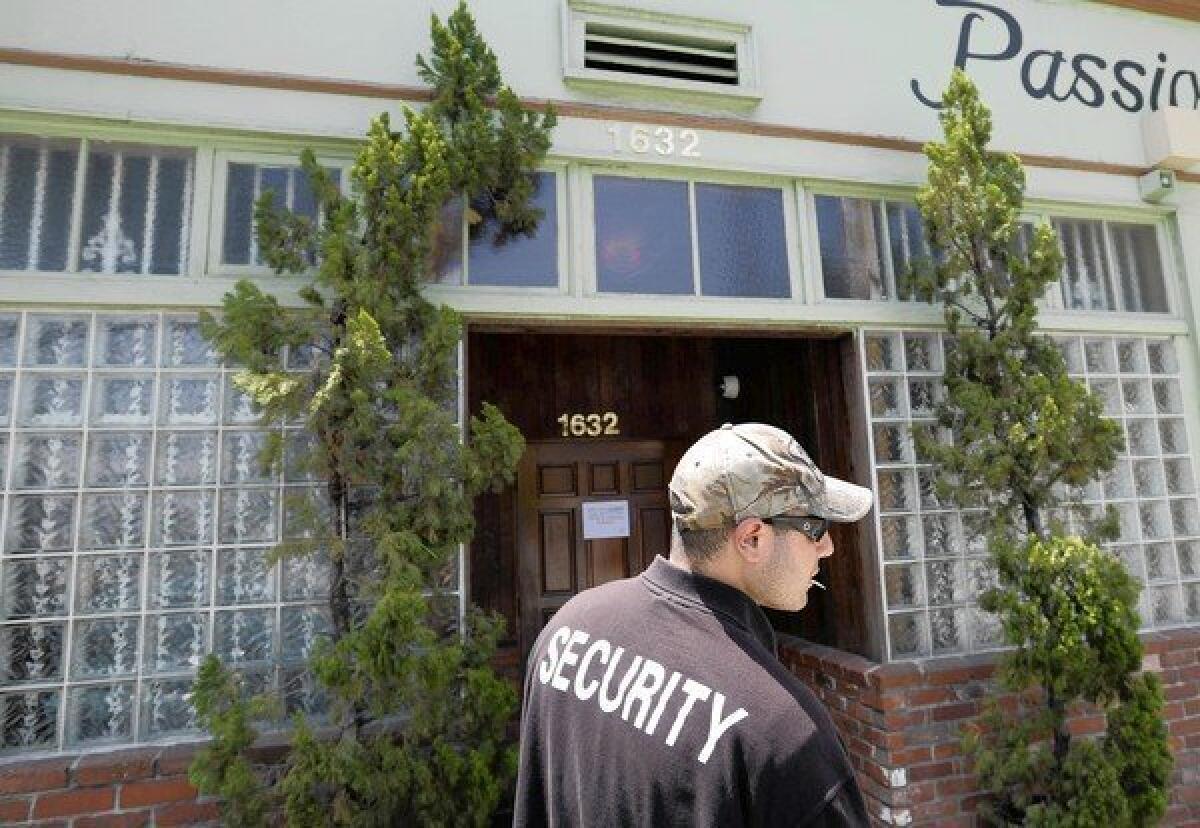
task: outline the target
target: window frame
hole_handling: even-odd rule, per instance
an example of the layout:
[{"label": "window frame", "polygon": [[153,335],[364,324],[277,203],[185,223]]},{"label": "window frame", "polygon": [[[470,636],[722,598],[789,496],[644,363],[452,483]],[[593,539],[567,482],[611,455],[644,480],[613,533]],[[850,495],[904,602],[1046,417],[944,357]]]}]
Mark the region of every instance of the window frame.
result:
[{"label": "window frame", "polygon": [[[910,188],[806,181],[803,187],[804,229],[810,240],[806,265],[812,275],[812,295],[814,305],[849,308],[870,305],[894,308],[898,313],[885,316],[919,323],[925,318],[923,301],[901,299],[896,295],[894,265],[892,261],[886,203],[890,201],[914,202],[915,191]],[[1109,285],[1118,306],[1111,310],[1072,309],[1065,307],[1062,298],[1062,276],[1048,288],[1038,305],[1049,317],[1043,319],[1043,327],[1102,330],[1126,328],[1152,330],[1156,321],[1182,321],[1178,260],[1169,233],[1170,212],[1161,210],[1142,210],[1114,207],[1083,207],[1032,200],[1022,208],[1019,219],[1034,225],[1059,219],[1101,222],[1104,239],[1104,253],[1109,263]],[[872,200],[884,211],[881,235],[885,265],[885,279],[892,295],[877,299],[855,299],[826,296],[815,201],[818,195]],[[1123,294],[1109,227],[1112,222],[1154,227],[1168,311],[1130,311],[1121,307]],[[940,307],[935,303],[931,306],[940,320]],[[863,316],[865,321],[874,321],[875,313]]]},{"label": "window frame", "polygon": [[535,171],[553,173],[555,178],[556,234],[556,262],[557,280],[555,285],[535,286],[505,285],[475,285],[470,283],[469,246],[469,231],[464,217],[460,237],[461,241],[463,282],[459,284],[431,280],[430,286],[440,292],[445,291],[447,296],[460,295],[465,293],[494,295],[499,297],[558,296],[568,295],[571,281],[571,244],[572,238],[571,215],[574,205],[570,195],[568,181],[571,166],[566,160],[546,159]]},{"label": "window frame", "polygon": [[[88,129],[70,130],[53,130],[32,128],[18,123],[10,124],[0,118],[0,134],[53,142],[74,143],[77,152],[65,256],[67,265],[61,270],[45,270],[37,268],[13,269],[0,269],[0,280],[28,278],[31,273],[53,279],[68,279],[76,283],[82,280],[130,280],[141,283],[151,280],[168,280],[176,282],[194,276],[203,263],[196,261],[198,228],[197,222],[205,195],[201,188],[207,184],[200,173],[205,163],[203,147],[171,135],[137,135]],[[150,150],[178,151],[182,155],[190,154],[191,166],[190,193],[186,191],[187,229],[186,246],[181,246],[182,267],[178,273],[104,273],[80,268],[80,264],[89,159],[94,144],[122,147],[144,147]]]},{"label": "window frame", "polygon": [[[580,246],[578,297],[588,299],[655,301],[686,314],[686,308],[697,303],[786,303],[792,306],[809,304],[803,280],[795,179],[774,176],[687,169],[654,165],[609,165],[583,164],[579,204],[582,209],[578,215]],[[681,294],[608,292],[599,290],[596,254],[596,222],[594,180],[597,176],[682,182],[687,184],[688,211],[692,272],[692,292]],[[787,297],[703,295],[699,255],[699,225],[695,193],[695,184],[709,184],[778,189],[781,195],[781,212],[784,228],[785,259],[788,270],[787,282],[789,293]]]},{"label": "window frame", "polygon": [[[229,149],[218,149],[213,153],[212,164],[213,171],[209,191],[209,230],[206,250],[204,275],[211,278],[225,278],[268,277],[277,275],[268,265],[228,264],[222,262],[225,228],[225,204],[228,186],[229,164],[234,163],[276,167],[300,167],[299,150],[293,153]],[[340,170],[339,190],[344,196],[349,194],[349,175],[354,159],[344,155],[322,153],[316,158],[323,167]]]}]

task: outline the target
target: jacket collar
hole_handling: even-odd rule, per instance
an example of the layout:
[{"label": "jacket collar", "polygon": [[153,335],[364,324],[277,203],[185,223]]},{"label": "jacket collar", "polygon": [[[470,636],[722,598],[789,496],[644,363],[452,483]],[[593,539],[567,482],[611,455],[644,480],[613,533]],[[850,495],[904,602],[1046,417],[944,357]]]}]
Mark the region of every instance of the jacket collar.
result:
[{"label": "jacket collar", "polygon": [[732,586],[706,576],[687,571],[672,564],[661,556],[657,556],[640,577],[658,591],[665,591],[690,603],[701,606],[724,621],[730,621],[748,632],[773,654],[777,653],[775,632],[762,609],[744,593]]}]

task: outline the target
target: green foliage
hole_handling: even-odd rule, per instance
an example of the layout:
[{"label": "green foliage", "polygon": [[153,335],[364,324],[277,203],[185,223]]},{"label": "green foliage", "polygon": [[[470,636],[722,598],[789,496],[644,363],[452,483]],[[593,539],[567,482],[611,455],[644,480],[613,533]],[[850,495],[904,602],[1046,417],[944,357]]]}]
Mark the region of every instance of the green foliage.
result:
[{"label": "green foliage", "polygon": [[[929,179],[916,198],[936,257],[910,275],[917,294],[942,301],[951,343],[945,366],[946,397],[938,407],[938,428],[914,430],[919,451],[939,468],[938,494],[962,508],[980,509],[997,584],[982,596],[981,607],[998,614],[1009,651],[1001,657],[998,678],[1003,689],[1017,695],[1029,709],[1014,717],[992,699],[983,719],[984,728],[964,738],[982,785],[994,797],[979,812],[989,823],[1059,826],[1151,824],[1163,813],[1171,761],[1161,720],[1162,692],[1155,678],[1140,674],[1142,651],[1135,608],[1140,587],[1116,558],[1096,544],[1112,534],[1113,516],[1090,524],[1082,537],[1068,537],[1052,515],[1069,507],[1071,493],[1111,469],[1122,444],[1119,425],[1103,417],[1101,402],[1069,375],[1055,342],[1038,332],[1038,299],[1058,279],[1063,262],[1053,230],[1045,223],[1030,232],[1019,224],[1025,180],[1017,157],[988,151],[992,119],[968,76],[957,70],[943,99],[943,142],[926,145]],[[1100,740],[1073,739],[1066,724],[1073,705],[1090,704],[1107,717],[1107,735]]]},{"label": "green foliage", "polygon": [[[319,224],[275,208],[270,192],[256,206],[257,232],[264,258],[277,272],[307,275],[300,308],[286,307],[252,283],[242,280],[225,298],[221,318],[204,317],[205,331],[226,360],[242,367],[234,382],[260,405],[264,422],[303,422],[312,439],[308,450],[288,451],[288,461],[324,482],[318,494],[294,495],[286,505],[291,531],[274,552],[275,559],[315,556],[329,563],[329,635],[317,643],[308,663],[328,710],[312,717],[293,709],[292,751],[278,784],[268,785],[249,752],[263,723],[280,724],[279,712],[241,691],[239,673],[210,657],[200,671],[195,696],[199,721],[214,737],[193,766],[192,778],[201,790],[223,796],[226,823],[251,826],[281,820],[293,826],[422,824],[434,826],[487,825],[515,771],[515,755],[504,734],[515,707],[515,690],[488,667],[503,622],[472,611],[457,627],[457,599],[443,594],[437,584],[457,581],[453,562],[473,531],[473,498],[511,481],[525,442],[493,405],[470,418],[468,444],[457,421],[457,351],[463,330],[458,315],[423,298],[434,237],[449,200],[462,197],[487,208],[501,235],[532,232],[541,214],[529,204],[535,167],[548,147],[553,115],[523,113],[463,4],[444,24],[433,18],[433,57],[417,59],[422,76],[434,85],[435,102],[422,113],[406,112],[403,129],[394,133],[386,113],[374,121],[351,172],[352,196],[344,196],[307,150],[301,160],[320,203]],[[281,358],[288,352],[313,356],[308,370],[288,370]],[[275,438],[262,454],[265,465],[282,463],[285,445]]]}]

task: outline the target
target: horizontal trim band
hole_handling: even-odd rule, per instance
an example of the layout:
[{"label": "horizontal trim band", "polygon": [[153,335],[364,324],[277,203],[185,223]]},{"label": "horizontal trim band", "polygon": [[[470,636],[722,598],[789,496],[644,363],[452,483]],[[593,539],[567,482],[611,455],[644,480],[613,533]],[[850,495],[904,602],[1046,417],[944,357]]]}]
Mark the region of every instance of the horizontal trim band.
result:
[{"label": "horizontal trim band", "polygon": [[[90,56],[0,47],[0,63],[46,68],[269,89],[418,102],[429,102],[432,98],[431,90],[425,87],[323,78],[303,75],[210,67],[139,59]],[[812,141],[918,153],[922,152],[923,142],[902,138],[751,122],[719,116],[692,115],[604,105],[522,98],[524,105],[540,110],[552,105],[561,116],[598,120],[652,120],[658,124],[711,130],[729,133]],[[1030,166],[1126,176],[1138,176],[1148,171],[1147,167],[1032,154],[1019,154],[1023,163]],[[1200,184],[1200,174],[1184,173],[1177,176],[1182,181]]]}]

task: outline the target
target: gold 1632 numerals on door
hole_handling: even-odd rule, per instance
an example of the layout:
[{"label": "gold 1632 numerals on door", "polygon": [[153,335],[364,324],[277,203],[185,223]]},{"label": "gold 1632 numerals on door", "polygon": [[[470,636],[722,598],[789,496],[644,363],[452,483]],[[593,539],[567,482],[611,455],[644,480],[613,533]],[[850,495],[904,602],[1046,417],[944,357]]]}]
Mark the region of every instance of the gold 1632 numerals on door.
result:
[{"label": "gold 1632 numerals on door", "polygon": [[562,437],[595,437],[620,435],[619,418],[615,412],[608,411],[600,413],[563,413],[557,419]]}]

